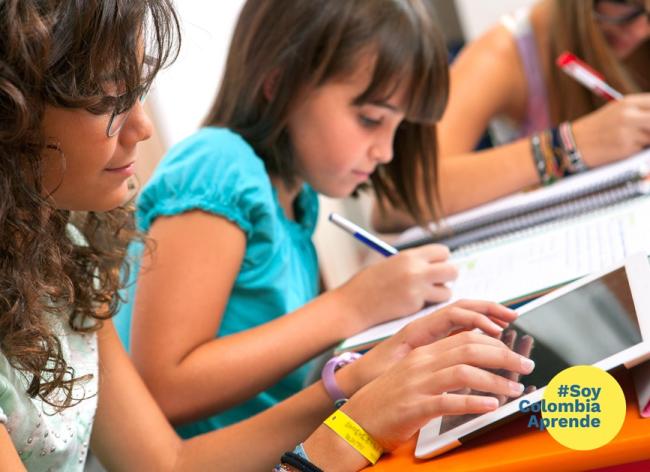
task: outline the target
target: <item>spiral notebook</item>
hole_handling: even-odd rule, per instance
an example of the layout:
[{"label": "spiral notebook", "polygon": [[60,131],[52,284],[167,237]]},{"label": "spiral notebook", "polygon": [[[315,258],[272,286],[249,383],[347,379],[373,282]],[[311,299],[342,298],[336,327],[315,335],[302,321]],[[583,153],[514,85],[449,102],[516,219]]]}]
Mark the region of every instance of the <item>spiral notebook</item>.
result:
[{"label": "spiral notebook", "polygon": [[[647,183],[640,180],[650,159],[650,150],[625,161],[575,177],[569,184],[562,182],[539,191],[541,196],[522,194],[487,206],[504,214],[508,207],[519,208],[530,202],[541,200],[558,202],[547,211],[562,215],[544,219],[542,223],[532,223],[529,219],[524,227],[515,225],[499,234],[459,246],[452,253],[451,259],[460,272],[458,278],[451,286],[454,301],[461,298],[484,299],[511,305],[518,305],[592,272],[600,270],[636,251],[650,251],[650,198],[645,189]],[[409,322],[444,306],[440,303],[409,316],[378,325],[347,339],[336,348],[337,352],[366,349],[396,332]],[[400,241],[410,243],[422,236],[424,230],[419,229],[405,232]],[[488,213],[484,208],[468,212],[473,219]],[[470,220],[466,215],[456,215],[455,222]],[[570,195],[568,202],[562,202],[557,194]],[[565,206],[572,206],[572,212],[560,213]],[[639,186],[639,193],[627,189]],[[512,220],[525,217],[521,213]],[[561,184],[566,188],[553,189]],[[537,206],[539,212],[547,209]]]},{"label": "spiral notebook", "polygon": [[[650,196],[628,201],[573,218],[569,221],[555,221],[490,240],[452,253],[451,262],[455,264],[459,273],[457,280],[450,285],[453,296],[449,303],[462,298],[490,300],[513,306],[533,299],[576,279],[609,266],[638,251],[650,251]],[[446,303],[428,307],[412,315],[377,325],[347,339],[336,348],[337,353],[349,350],[364,350],[395,333],[405,325],[446,305]]]},{"label": "spiral notebook", "polygon": [[415,228],[405,233],[397,244],[399,250],[434,242],[444,244],[453,250],[489,239],[551,221],[566,219],[650,193],[650,184],[646,179],[650,170],[650,149],[629,159],[565,179],[552,186],[507,197],[462,213],[450,216],[439,225],[432,224],[427,228]]}]

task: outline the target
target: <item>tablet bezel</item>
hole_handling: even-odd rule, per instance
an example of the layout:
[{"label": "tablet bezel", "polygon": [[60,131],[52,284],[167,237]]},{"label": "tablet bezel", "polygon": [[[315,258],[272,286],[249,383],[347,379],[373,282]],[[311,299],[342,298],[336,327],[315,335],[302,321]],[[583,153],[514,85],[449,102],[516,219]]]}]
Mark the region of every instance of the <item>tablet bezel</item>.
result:
[{"label": "tablet bezel", "polygon": [[[521,307],[517,311],[522,315],[537,308],[624,266],[639,325],[642,341],[639,343],[592,364],[605,370],[624,365],[629,368],[650,358],[650,265],[647,253],[634,253],[621,263],[580,279]],[[421,459],[428,458],[441,454],[462,444],[472,437],[481,434],[482,430],[488,428],[517,414],[519,402],[524,399],[530,400],[531,404],[541,400],[546,387],[542,387],[502,406],[496,410],[482,415],[458,426],[440,435],[441,416],[432,420],[420,430],[414,457]]]}]

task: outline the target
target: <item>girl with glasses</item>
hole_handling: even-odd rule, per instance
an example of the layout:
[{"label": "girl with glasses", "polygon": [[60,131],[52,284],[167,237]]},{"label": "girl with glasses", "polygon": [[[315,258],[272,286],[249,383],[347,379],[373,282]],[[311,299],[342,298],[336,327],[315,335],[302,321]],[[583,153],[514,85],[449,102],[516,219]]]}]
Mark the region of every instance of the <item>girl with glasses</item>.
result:
[{"label": "girl with glasses", "polygon": [[[451,91],[448,106],[439,125],[440,147],[440,186],[441,204],[445,213],[454,213],[527,188],[550,183],[564,176],[631,156],[650,145],[650,28],[648,20],[648,2],[643,0],[543,0],[505,17],[501,23],[465,47],[451,68]],[[603,75],[606,82],[625,96],[621,101],[608,102],[587,89],[557,67],[556,60],[563,51],[570,51]],[[377,206],[373,221],[379,230],[397,230],[413,224],[414,220],[402,208],[394,206],[383,214]],[[490,132],[495,147],[479,151],[473,150],[486,131]],[[548,164],[541,173],[537,163],[540,155]],[[422,201],[428,198],[420,190]]]}]

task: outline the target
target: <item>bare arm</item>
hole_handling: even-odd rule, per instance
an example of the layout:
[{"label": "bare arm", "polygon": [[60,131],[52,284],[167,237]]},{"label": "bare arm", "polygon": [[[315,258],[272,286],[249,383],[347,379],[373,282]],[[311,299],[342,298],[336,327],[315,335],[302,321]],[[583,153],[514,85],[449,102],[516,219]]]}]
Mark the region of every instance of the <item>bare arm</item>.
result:
[{"label": "bare arm", "polygon": [[[117,336],[111,321],[107,321],[98,334],[99,356],[99,381],[98,404],[91,439],[92,450],[108,470],[200,471],[213,469],[247,471],[270,470],[281,454],[309,436],[334,408],[320,381],[285,401],[241,423],[185,441],[178,437],[133,367]],[[445,383],[459,381],[475,388],[498,393],[507,392],[506,380],[489,374],[457,375],[469,372],[467,367],[448,369],[456,364],[467,364],[521,371],[519,356],[512,353],[505,357],[501,341],[469,331],[452,337],[446,337],[451,331],[480,329],[497,337],[501,326],[517,317],[513,312],[490,302],[462,301],[414,322],[374,349],[360,360],[336,373],[337,380],[344,392],[354,393],[348,409],[387,450],[406,440],[428,419],[442,412],[436,399],[434,412],[422,407],[420,387],[429,390],[455,390],[455,385]],[[308,441],[309,447],[319,456],[347,447],[325,431],[325,437],[318,433]],[[338,465],[341,470],[358,470],[359,458],[349,453]],[[372,388],[358,389],[374,378],[383,379]],[[461,412],[484,411],[485,405],[466,407]],[[0,447],[11,447],[9,438],[4,438],[0,430]],[[450,375],[437,375],[442,368]],[[376,377],[388,368],[387,376]],[[421,380],[415,383],[410,381],[417,377]]]},{"label": "bare arm", "polygon": [[[499,26],[466,48],[451,69],[451,92],[449,105],[440,124],[440,170],[439,187],[445,214],[452,214],[539,184],[539,177],[534,166],[529,137],[480,152],[472,151],[494,117],[502,114],[521,124],[526,115],[528,104],[528,86],[516,45],[511,35],[504,27]],[[573,121],[572,126],[577,145],[587,166],[591,168],[625,158],[638,152],[650,143],[650,94],[631,94],[621,100],[610,103]],[[545,55],[542,47],[539,55]]]},{"label": "bare arm", "polygon": [[[521,189],[535,183],[537,178],[527,140],[521,140],[511,144],[480,152],[472,152],[493,117],[503,114],[519,119],[523,118],[526,109],[527,87],[516,45],[509,31],[504,26],[498,26],[482,37],[466,46],[450,69],[450,97],[444,116],[438,125],[439,147],[438,187],[444,214],[452,214]],[[413,220],[403,212],[391,209],[387,218],[380,218],[376,208],[373,217],[373,225],[381,231],[397,231],[413,224]]]},{"label": "bare arm", "polygon": [[[494,117],[504,115],[519,123],[524,119],[528,100],[527,82],[516,45],[510,33],[502,26],[498,26],[466,47],[451,68],[451,85],[449,103],[444,115],[438,126],[440,151],[438,185],[444,215],[453,214],[538,184],[539,178],[535,169],[528,137],[481,152],[473,152],[478,140]],[[650,144],[650,94],[627,95],[624,99],[606,105],[572,122],[573,133],[579,150],[588,167],[596,167],[635,154]],[[373,213],[373,224],[379,231],[390,232],[398,231],[414,224],[414,220],[402,210],[389,208],[387,214],[382,216],[376,207]]]},{"label": "bare arm", "polygon": [[445,214],[452,214],[509,194],[538,183],[528,140],[524,139],[505,145],[479,152],[473,150],[493,118],[499,115],[505,115],[517,121],[524,119],[528,97],[527,84],[516,45],[511,33],[504,26],[498,26],[476,41],[468,45],[451,67],[451,84],[449,104],[439,125],[440,146],[439,189]]},{"label": "bare arm", "polygon": [[158,218],[149,233],[156,242],[153,260],[144,258],[139,279],[133,319],[132,352],[134,362],[154,396],[172,422],[183,422],[204,417],[242,402],[273,385],[281,378],[349,333],[340,317],[351,316],[344,303],[338,303],[336,293],[328,293],[294,312],[250,330],[215,339],[235,279],[240,269],[245,249],[245,235],[238,227],[222,218],[198,211],[168,218]]},{"label": "bare arm", "polygon": [[5,426],[0,424],[0,470],[10,472],[24,472],[26,470],[17,452]]},{"label": "bare arm", "polygon": [[[246,471],[269,470],[283,452],[306,438],[333,408],[320,382],[257,416],[233,426],[185,441],[177,436],[134,368],[122,346],[109,319],[98,333],[99,358],[98,401],[91,438],[92,450],[106,468],[112,471],[129,470],[184,471],[220,469]],[[417,399],[422,393],[408,379],[419,373],[423,376],[421,384],[428,387],[435,385],[429,375],[450,365],[466,362],[492,367],[508,367],[503,362],[503,353],[486,347],[501,347],[500,341],[470,332],[450,338],[444,338],[451,331],[478,329],[497,337],[501,326],[515,318],[514,312],[489,302],[466,301],[457,303],[411,324],[358,361],[336,373],[337,380],[343,391],[352,393],[392,365],[392,374],[364,394],[352,397],[353,414],[388,449],[410,436],[421,421],[425,421],[432,414],[419,406]],[[0,465],[3,470],[24,470],[6,429],[0,425]],[[310,447],[323,454],[338,450],[336,444],[331,450],[332,437],[320,439],[316,437],[309,440]],[[349,457],[338,465],[347,470],[356,470],[359,458]],[[491,380],[489,391],[503,390],[504,384]],[[394,365],[415,352],[418,354],[403,366]],[[458,343],[475,345],[469,348],[455,349]],[[421,361],[429,359],[433,365],[423,365]],[[433,342],[431,349],[419,349]],[[398,408],[390,414],[388,406]]]},{"label": "bare arm", "polygon": [[[314,384],[299,394],[253,418],[230,427],[183,442],[171,428],[164,415],[140,378],[122,347],[111,322],[107,322],[99,334],[100,368],[98,406],[91,441],[93,451],[108,470],[152,470],[163,471],[180,470],[184,471],[217,469],[248,471],[270,470],[283,451],[291,449],[310,434],[333,407],[320,383]],[[346,379],[336,376],[346,386]],[[0,431],[0,448],[4,444]],[[224,386],[229,382],[221,381]]]}]

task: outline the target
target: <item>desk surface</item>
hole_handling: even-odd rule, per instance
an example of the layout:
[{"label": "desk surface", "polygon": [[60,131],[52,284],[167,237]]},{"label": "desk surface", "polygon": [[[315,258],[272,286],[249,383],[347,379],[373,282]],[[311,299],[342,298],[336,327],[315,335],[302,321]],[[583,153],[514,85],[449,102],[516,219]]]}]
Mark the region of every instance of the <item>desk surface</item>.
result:
[{"label": "desk surface", "polygon": [[558,443],[546,432],[532,430],[527,427],[527,417],[520,418],[445,454],[429,460],[421,461],[414,458],[413,454],[416,442],[415,438],[392,453],[384,456],[375,467],[371,468],[372,472],[413,470],[420,471],[478,471],[482,472],[493,471],[503,472],[549,470],[554,472],[584,470],[650,459],[650,419],[642,419],[639,414],[635,393],[627,372],[616,376],[625,391],[627,402],[627,410],[625,422],[620,433],[614,440],[604,447],[590,451],[576,451],[568,449]]}]

